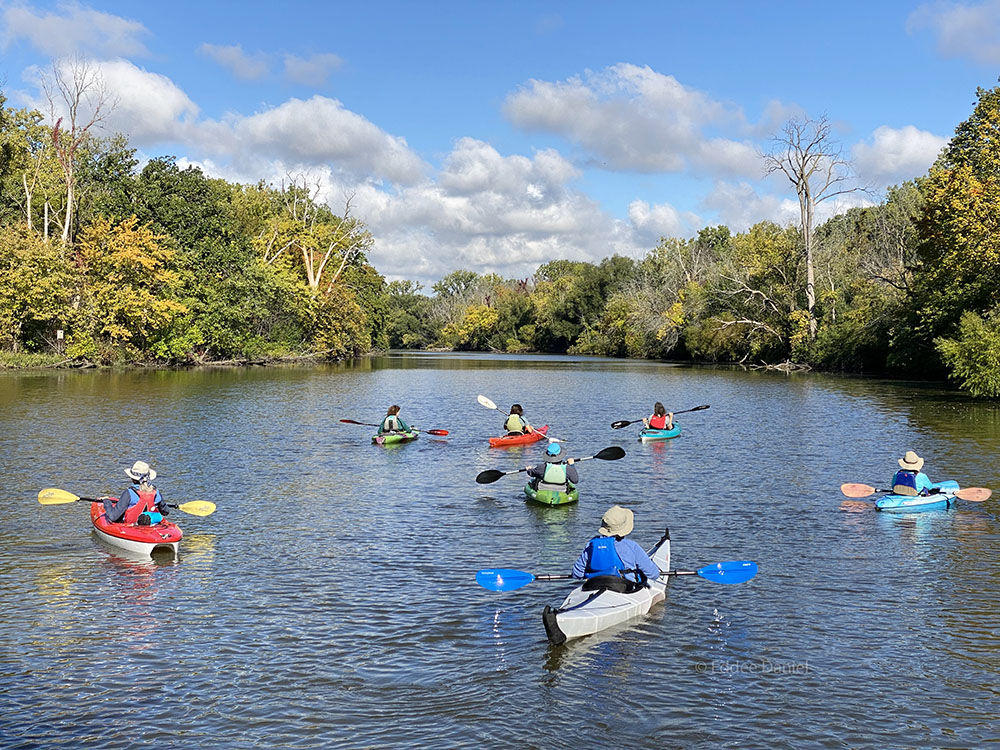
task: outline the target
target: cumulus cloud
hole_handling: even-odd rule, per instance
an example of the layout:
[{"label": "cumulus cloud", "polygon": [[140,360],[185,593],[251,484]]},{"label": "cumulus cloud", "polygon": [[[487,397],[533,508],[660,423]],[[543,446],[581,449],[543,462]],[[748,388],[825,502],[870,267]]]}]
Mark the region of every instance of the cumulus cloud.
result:
[{"label": "cumulus cloud", "polygon": [[988,0],[978,3],[945,3],[939,2],[922,5],[910,15],[907,24],[908,31],[928,29],[936,35],[938,51],[945,57],[967,58],[984,65],[994,65],[1000,62],[1000,0]]},{"label": "cumulus cloud", "polygon": [[331,53],[321,53],[305,58],[290,54],[286,54],[284,58],[284,77],[288,82],[311,86],[321,86],[326,84],[331,73],[341,67],[342,61],[340,57]]},{"label": "cumulus cloud", "polygon": [[216,45],[204,42],[199,48],[199,52],[213,60],[241,80],[258,80],[263,78],[269,73],[269,64],[266,56],[260,53],[250,55],[244,52],[241,45]]},{"label": "cumulus cloud", "polygon": [[233,115],[221,121],[204,122],[199,125],[196,136],[197,143],[210,157],[237,160],[263,158],[302,166],[321,165],[331,162],[349,172],[361,176],[387,179],[400,184],[411,184],[421,179],[425,169],[424,163],[408,146],[405,139],[388,134],[365,118],[347,109],[337,100],[318,95],[306,100],[293,98],[276,107],[249,116]]},{"label": "cumulus cloud", "polygon": [[941,150],[949,140],[909,125],[899,129],[882,126],[874,131],[870,141],[857,143],[853,148],[853,161],[862,179],[882,187],[913,179],[924,174],[934,162]]},{"label": "cumulus cloud", "polygon": [[59,13],[48,13],[36,10],[27,4],[10,5],[0,11],[0,49],[5,50],[12,44],[23,39],[41,52],[51,57],[78,55],[108,57],[147,55],[146,47],[140,39],[149,32],[144,25],[136,21],[92,9],[74,2],[60,3]]},{"label": "cumulus cloud", "polygon": [[594,201],[569,185],[577,176],[577,170],[553,150],[545,150],[528,157],[518,155],[502,156],[490,145],[468,137],[458,141],[446,157],[438,177],[390,194],[369,185],[356,191],[355,204],[378,240],[370,258],[381,271],[392,278],[436,279],[457,268],[498,273],[508,277],[528,277],[541,264],[556,258],[596,261],[615,253],[636,256],[650,248],[641,246],[631,225],[608,214]]},{"label": "cumulus cloud", "polygon": [[629,218],[639,235],[647,239],[651,246],[657,242],[660,237],[675,237],[687,235],[691,233],[692,228],[699,228],[700,220],[696,215],[688,213],[683,214],[674,207],[668,203],[652,205],[642,200],[636,200],[629,204],[627,213]]},{"label": "cumulus cloud", "polygon": [[508,96],[504,104],[504,115],[514,124],[526,130],[556,133],[577,144],[593,155],[593,162],[603,168],[651,173],[697,169],[719,174],[748,175],[760,170],[754,146],[749,142],[713,136],[713,130],[723,126],[745,127],[741,113],[693,89],[684,86],[673,77],[655,72],[650,68],[624,63],[561,82],[532,80],[518,91]]}]

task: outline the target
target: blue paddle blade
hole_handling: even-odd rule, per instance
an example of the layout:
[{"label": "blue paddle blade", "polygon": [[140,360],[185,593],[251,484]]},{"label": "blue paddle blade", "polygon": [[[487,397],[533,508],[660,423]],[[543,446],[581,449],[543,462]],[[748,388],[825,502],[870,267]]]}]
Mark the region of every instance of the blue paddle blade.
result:
[{"label": "blue paddle blade", "polygon": [[506,569],[479,570],[476,575],[477,584],[489,590],[496,591],[508,591],[517,589],[535,580],[535,576],[525,571]]},{"label": "blue paddle blade", "polygon": [[705,566],[696,571],[699,576],[718,583],[729,584],[737,584],[752,579],[758,572],[757,563],[750,561],[726,561]]}]

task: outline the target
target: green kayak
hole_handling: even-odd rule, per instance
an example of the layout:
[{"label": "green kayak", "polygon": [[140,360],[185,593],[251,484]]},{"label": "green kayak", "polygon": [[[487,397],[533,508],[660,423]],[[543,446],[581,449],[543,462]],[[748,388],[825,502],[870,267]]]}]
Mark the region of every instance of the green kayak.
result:
[{"label": "green kayak", "polygon": [[409,442],[416,439],[419,433],[411,430],[410,432],[399,432],[387,433],[380,435],[376,435],[372,437],[372,442],[379,445],[385,445]]},{"label": "green kayak", "polygon": [[524,489],[525,494],[529,501],[544,505],[552,506],[570,504],[578,501],[579,497],[579,493],[578,488],[574,486],[567,492],[546,489],[536,490],[529,482]]}]

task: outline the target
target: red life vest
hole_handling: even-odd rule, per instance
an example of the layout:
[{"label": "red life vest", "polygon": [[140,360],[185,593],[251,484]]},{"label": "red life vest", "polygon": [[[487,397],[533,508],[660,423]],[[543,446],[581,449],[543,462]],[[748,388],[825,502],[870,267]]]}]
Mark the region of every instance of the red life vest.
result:
[{"label": "red life vest", "polygon": [[666,429],[667,419],[667,415],[654,415],[650,417],[649,424],[650,428],[655,429]]}]

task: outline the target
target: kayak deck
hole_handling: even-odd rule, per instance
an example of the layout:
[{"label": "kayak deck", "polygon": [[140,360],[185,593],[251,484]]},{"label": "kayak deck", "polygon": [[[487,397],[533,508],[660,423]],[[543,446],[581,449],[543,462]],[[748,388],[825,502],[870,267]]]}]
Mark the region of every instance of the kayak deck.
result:
[{"label": "kayak deck", "polygon": [[934,494],[910,496],[890,494],[877,500],[875,504],[876,510],[893,513],[908,513],[921,512],[948,508],[955,503],[955,494],[960,488],[958,482],[953,480],[949,480],[933,484],[932,488],[939,491]]},{"label": "kayak deck", "polygon": [[374,435],[371,439],[373,444],[386,445],[409,442],[417,439],[419,433],[412,430],[408,432],[400,432],[386,433],[379,435]]},{"label": "kayak deck", "polygon": [[578,501],[579,497],[579,492],[578,488],[574,486],[567,492],[543,489],[539,490],[534,488],[530,482],[524,487],[524,492],[529,501],[548,506],[564,505],[573,503]]},{"label": "kayak deck", "polygon": [[533,432],[520,435],[510,435],[489,438],[489,443],[490,447],[505,447],[530,444],[534,443],[545,438],[549,426],[545,425],[534,429]]},{"label": "kayak deck", "polygon": [[[559,645],[571,639],[593,634],[648,613],[652,606],[664,600],[668,577],[662,576],[654,580],[647,581],[646,585],[633,593],[622,593],[609,590],[587,590],[585,583],[572,590],[559,608],[545,607],[542,620],[549,640],[555,645]],[[665,529],[663,536],[649,553],[652,560],[663,572],[669,570],[671,555],[669,529]]]},{"label": "kayak deck", "polygon": [[665,429],[653,429],[647,428],[642,430],[639,435],[639,440],[644,443],[670,439],[677,437],[681,434],[681,428],[679,424],[675,423],[673,427],[669,430]]},{"label": "kayak deck", "polygon": [[141,526],[134,524],[112,523],[107,520],[101,502],[92,502],[91,507],[91,519],[94,531],[100,539],[110,545],[130,552],[152,556],[154,551],[167,550],[177,557],[182,531],[175,523],[164,520],[149,526]]}]

